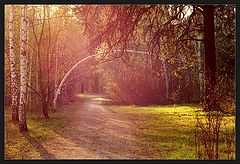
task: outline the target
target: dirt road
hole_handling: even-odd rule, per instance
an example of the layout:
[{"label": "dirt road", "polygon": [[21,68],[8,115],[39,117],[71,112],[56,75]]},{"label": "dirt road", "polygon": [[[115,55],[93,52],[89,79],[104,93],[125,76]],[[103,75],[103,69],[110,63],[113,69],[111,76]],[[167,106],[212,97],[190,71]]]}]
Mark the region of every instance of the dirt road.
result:
[{"label": "dirt road", "polygon": [[142,142],[140,138],[141,134],[141,130],[138,127],[141,122],[142,118],[136,115],[130,114],[126,114],[117,112],[113,112],[104,108],[103,102],[101,96],[95,95],[91,95],[83,101],[79,101],[77,100],[71,105],[64,106],[61,112],[67,120],[70,126],[62,131],[56,131],[63,139],[59,139],[49,143],[52,148],[52,153],[55,159],[143,159],[152,158],[154,155],[153,150],[150,145],[147,145]]}]

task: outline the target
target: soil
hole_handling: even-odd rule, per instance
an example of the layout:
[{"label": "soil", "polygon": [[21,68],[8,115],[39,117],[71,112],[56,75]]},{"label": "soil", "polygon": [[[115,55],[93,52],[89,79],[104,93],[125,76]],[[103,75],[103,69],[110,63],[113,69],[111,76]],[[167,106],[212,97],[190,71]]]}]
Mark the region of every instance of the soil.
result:
[{"label": "soil", "polygon": [[59,112],[67,119],[68,127],[61,130],[57,129],[55,130],[59,136],[55,141],[55,139],[45,145],[51,153],[50,159],[134,159],[154,159],[155,154],[153,146],[149,143],[144,141],[142,137],[144,130],[140,128],[142,123],[146,117],[141,115],[121,113],[105,109],[103,103],[101,95],[91,95],[83,101],[76,100],[72,105],[66,105],[61,108]]}]

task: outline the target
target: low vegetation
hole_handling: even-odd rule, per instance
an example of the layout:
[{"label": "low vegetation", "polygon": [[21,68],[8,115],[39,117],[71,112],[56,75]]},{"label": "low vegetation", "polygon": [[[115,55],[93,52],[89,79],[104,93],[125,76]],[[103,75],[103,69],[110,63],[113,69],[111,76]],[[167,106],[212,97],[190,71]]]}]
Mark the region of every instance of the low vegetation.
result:
[{"label": "low vegetation", "polygon": [[[154,159],[197,159],[195,129],[196,131],[196,114],[198,114],[198,118],[205,119],[207,114],[201,111],[199,106],[191,104],[182,104],[184,105],[152,106],[148,107],[144,106],[135,106],[131,105],[127,106],[109,105],[103,105],[104,108],[112,112],[123,113],[131,116],[136,117],[136,122],[138,134],[137,138],[143,143],[152,149],[155,153]],[[51,143],[59,137],[57,131],[61,130],[63,131],[69,126],[66,119],[58,113],[53,113],[50,119],[46,121],[40,114],[32,114],[28,113],[28,124],[29,131],[27,132],[20,133],[17,126],[10,121],[11,116],[8,109],[5,116],[5,159],[32,159],[51,158],[51,155],[43,145]],[[235,143],[233,139],[230,141],[232,142],[230,146],[226,143],[227,139],[225,133],[231,131],[226,131],[226,129],[234,131],[234,123],[235,117],[232,115],[225,115],[222,126],[221,125],[222,132],[220,136],[219,153],[219,159],[227,159],[235,158]],[[81,96],[83,102],[90,98],[87,96]],[[140,120],[142,121],[137,120],[138,117],[145,118]],[[228,151],[231,151],[230,156]]]},{"label": "low vegetation", "polygon": [[[202,112],[200,106],[191,104],[185,104],[183,105],[151,106],[152,107],[136,106],[107,106],[107,110],[108,109],[114,112],[121,112],[131,114],[144,115],[146,118],[143,123],[139,124],[139,130],[143,133],[139,138],[143,142],[153,145],[157,152],[156,159],[198,159],[197,146],[198,143],[196,133],[197,118],[204,122],[207,118],[207,112]],[[221,128],[219,148],[219,159],[231,159],[235,158],[235,142],[234,138],[235,128],[235,116],[227,114],[224,114],[223,120]],[[205,151],[204,150],[201,146],[201,151]]]},{"label": "low vegetation", "polygon": [[4,150],[5,159],[12,159],[10,160],[19,159],[40,159],[43,157],[47,157],[51,156],[43,145],[56,139],[59,136],[55,132],[56,129],[64,129],[64,128],[67,124],[64,119],[63,117],[53,117],[47,120],[43,119],[42,120],[42,115],[35,113],[33,114],[27,113],[28,123],[28,131],[26,132],[20,132],[17,124],[12,123],[11,119],[11,115],[9,110],[6,110],[5,113],[5,148],[4,146],[5,152]]}]

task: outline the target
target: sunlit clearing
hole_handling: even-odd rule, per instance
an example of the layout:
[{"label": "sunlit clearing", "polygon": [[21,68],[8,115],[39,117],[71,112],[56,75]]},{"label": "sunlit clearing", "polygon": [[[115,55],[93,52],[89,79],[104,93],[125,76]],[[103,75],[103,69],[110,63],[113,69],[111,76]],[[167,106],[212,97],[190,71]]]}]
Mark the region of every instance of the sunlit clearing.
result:
[{"label": "sunlit clearing", "polygon": [[80,93],[76,95],[77,97],[82,98],[90,98],[94,97],[94,96],[90,94],[86,94]]},{"label": "sunlit clearing", "polygon": [[100,101],[113,101],[111,99],[101,98],[93,98],[93,100]]}]

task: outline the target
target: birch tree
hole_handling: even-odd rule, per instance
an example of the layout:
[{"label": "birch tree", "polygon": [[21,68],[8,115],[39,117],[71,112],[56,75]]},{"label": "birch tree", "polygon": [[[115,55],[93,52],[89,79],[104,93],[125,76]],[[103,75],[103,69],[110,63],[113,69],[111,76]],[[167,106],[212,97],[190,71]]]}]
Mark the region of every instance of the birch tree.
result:
[{"label": "birch tree", "polygon": [[20,60],[20,95],[19,114],[19,127],[20,131],[27,131],[26,114],[26,102],[27,84],[27,58],[26,54],[27,42],[27,5],[24,5],[22,10],[21,21],[21,41]]},{"label": "birch tree", "polygon": [[17,121],[19,120],[18,115],[18,97],[17,80],[16,63],[14,48],[14,5],[11,5],[10,7],[10,11],[9,28],[9,41],[10,57],[10,61],[11,79],[11,86],[12,96],[11,94],[12,100],[12,121]]}]

